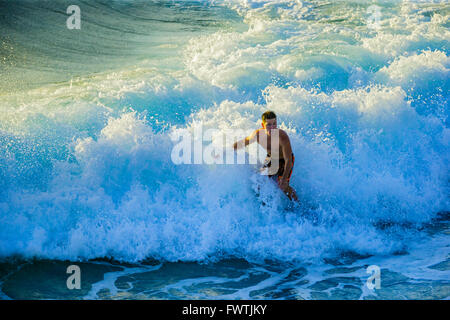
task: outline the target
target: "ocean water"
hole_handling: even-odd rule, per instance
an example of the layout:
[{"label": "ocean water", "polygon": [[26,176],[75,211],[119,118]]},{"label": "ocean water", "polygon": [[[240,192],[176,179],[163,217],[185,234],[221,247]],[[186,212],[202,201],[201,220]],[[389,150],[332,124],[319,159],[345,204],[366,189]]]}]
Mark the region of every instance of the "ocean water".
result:
[{"label": "ocean water", "polygon": [[[450,295],[450,175],[449,83],[450,5],[449,1],[279,1],[249,0],[198,1],[102,0],[66,1],[0,0],[0,299],[448,299]],[[216,129],[219,133],[259,128],[261,114],[269,108],[277,113],[279,126],[289,134],[296,161],[291,179],[302,205],[292,206],[276,187],[258,174],[253,165],[175,164],[171,157],[174,146],[171,135],[181,130]],[[67,289],[67,266],[76,264],[81,268],[81,290]],[[68,5],[78,5],[81,11],[81,30],[67,29]],[[370,265],[379,269],[380,288],[370,289]]]}]

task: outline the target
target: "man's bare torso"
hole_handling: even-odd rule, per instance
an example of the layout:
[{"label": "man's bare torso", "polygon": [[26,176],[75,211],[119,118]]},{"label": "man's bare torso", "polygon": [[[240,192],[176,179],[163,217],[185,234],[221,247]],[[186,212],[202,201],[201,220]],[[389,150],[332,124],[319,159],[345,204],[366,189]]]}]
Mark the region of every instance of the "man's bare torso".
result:
[{"label": "man's bare torso", "polygon": [[[276,151],[277,150],[271,150],[272,147],[272,139],[276,137],[277,136],[273,134],[270,136],[267,135],[264,129],[258,129],[257,132],[257,142],[266,150],[268,155],[272,158],[277,158],[281,160],[283,159],[282,144],[284,143],[284,139],[279,139],[283,136],[287,135],[284,131],[280,129],[275,129],[279,132],[277,141],[273,141],[274,143],[278,144],[278,155]],[[275,152],[270,152],[273,151]]]}]

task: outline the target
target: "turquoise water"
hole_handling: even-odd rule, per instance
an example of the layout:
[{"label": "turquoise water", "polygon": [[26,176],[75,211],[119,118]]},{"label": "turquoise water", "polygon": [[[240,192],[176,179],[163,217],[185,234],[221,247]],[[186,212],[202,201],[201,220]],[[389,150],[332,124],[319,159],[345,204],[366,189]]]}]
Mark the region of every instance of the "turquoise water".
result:
[{"label": "turquoise water", "polygon": [[[449,206],[449,25],[450,4],[446,1],[139,1],[26,1],[0,1],[0,279],[3,298],[228,299],[447,299],[450,295],[448,214]],[[260,114],[269,108],[277,113],[279,126],[289,134],[296,160],[291,182],[302,202],[301,208],[290,208],[275,186],[263,182],[251,165],[175,165],[171,159],[172,133],[187,129],[248,130],[259,127]],[[66,267],[78,263],[83,271],[81,292],[66,289]],[[81,30],[68,30],[66,8],[75,4],[81,8]],[[370,264],[381,268],[381,289],[369,290],[366,285]],[[259,198],[255,191],[263,184]]]}]

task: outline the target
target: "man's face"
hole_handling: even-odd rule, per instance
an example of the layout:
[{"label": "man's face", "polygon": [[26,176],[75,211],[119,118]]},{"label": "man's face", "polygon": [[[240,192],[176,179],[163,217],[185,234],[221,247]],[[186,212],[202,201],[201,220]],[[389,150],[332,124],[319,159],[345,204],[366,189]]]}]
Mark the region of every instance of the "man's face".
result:
[{"label": "man's face", "polygon": [[270,131],[277,128],[277,123],[276,118],[274,119],[266,119],[266,121],[262,124],[264,129],[265,129],[267,134],[270,135]]}]

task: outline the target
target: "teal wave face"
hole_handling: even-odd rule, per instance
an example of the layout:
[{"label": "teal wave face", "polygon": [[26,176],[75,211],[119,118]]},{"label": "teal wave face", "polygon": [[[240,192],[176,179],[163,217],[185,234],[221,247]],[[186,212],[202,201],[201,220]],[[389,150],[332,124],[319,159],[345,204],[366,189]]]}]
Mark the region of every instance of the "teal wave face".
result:
[{"label": "teal wave face", "polygon": [[[18,1],[0,1],[1,18],[2,50],[0,56],[4,68],[0,82],[1,94],[13,91],[46,85],[57,82],[66,82],[76,77],[137,66],[149,68],[154,67],[167,71],[180,70],[183,62],[176,58],[181,54],[183,46],[188,39],[199,33],[210,33],[239,23],[239,17],[232,10],[199,2],[167,1],[71,1],[45,1],[22,0]],[[66,24],[71,14],[67,14],[67,9],[71,4],[80,7],[80,20],[82,24],[80,29],[69,29]]]}]

